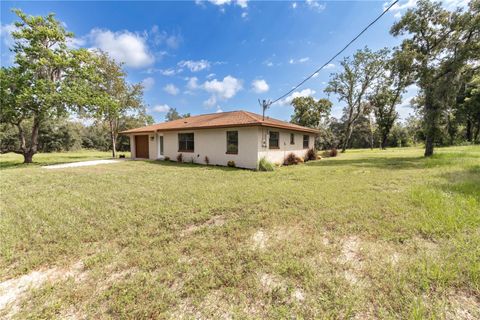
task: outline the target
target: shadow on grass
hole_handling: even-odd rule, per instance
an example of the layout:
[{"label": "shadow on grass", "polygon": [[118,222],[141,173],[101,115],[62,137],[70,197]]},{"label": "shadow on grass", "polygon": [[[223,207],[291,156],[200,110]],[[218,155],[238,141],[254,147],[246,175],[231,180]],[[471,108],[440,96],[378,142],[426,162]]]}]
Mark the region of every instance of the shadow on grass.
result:
[{"label": "shadow on grass", "polygon": [[166,167],[189,168],[198,168],[210,170],[233,171],[240,171],[238,170],[247,171],[254,171],[251,169],[235,167],[231,167],[216,165],[209,165],[194,163],[185,162],[183,163],[179,163],[174,161],[156,160],[134,160],[137,161],[141,161],[150,164],[158,165]]},{"label": "shadow on grass", "polygon": [[322,166],[327,167],[348,166],[352,166],[366,168],[393,169],[419,169],[449,166],[467,160],[480,160],[480,156],[467,152],[443,152],[428,158],[422,156],[410,157],[367,157],[352,159],[342,159],[342,156],[334,158],[327,158],[324,160],[307,163],[308,166]]},{"label": "shadow on grass", "polygon": [[84,161],[103,160],[112,158],[95,156],[90,157],[83,155],[74,156],[72,155],[66,155],[58,159],[53,159],[51,160],[43,159],[40,161],[36,161],[34,156],[33,162],[28,164],[21,162],[17,160],[6,160],[0,159],[0,171],[5,170],[19,168],[28,168],[44,166],[70,163]]},{"label": "shadow on grass", "polygon": [[350,166],[366,168],[394,169],[419,169],[425,167],[425,159],[422,157],[407,158],[403,157],[397,157],[393,158],[362,158],[354,159],[328,158],[324,160],[306,163],[309,166],[337,167],[340,166]]},{"label": "shadow on grass", "polygon": [[452,172],[442,175],[446,182],[439,186],[442,191],[452,194],[460,194],[464,196],[474,198],[478,202],[480,202],[480,165],[477,165],[470,168],[463,170],[459,172]]}]

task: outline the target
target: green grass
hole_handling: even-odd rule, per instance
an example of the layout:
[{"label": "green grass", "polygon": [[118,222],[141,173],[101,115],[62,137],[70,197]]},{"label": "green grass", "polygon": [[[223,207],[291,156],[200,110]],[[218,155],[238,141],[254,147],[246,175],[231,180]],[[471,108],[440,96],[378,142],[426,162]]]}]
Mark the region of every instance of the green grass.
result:
[{"label": "green grass", "polygon": [[[272,172],[256,172],[238,169],[154,161],[129,161],[111,165],[53,170],[45,170],[37,166],[13,165],[11,156],[2,156],[1,189],[0,242],[0,282],[39,270],[66,269],[80,261],[84,267],[75,274],[49,281],[23,295],[16,318],[61,318],[70,315],[91,318],[249,318],[457,318],[480,318],[480,147],[438,148],[435,157],[424,159],[420,148],[377,150],[352,150],[338,156],[295,166],[281,167]],[[44,164],[103,157],[101,153],[39,155],[35,160]]]},{"label": "green grass", "polygon": [[[23,156],[15,153],[0,154],[0,170],[5,169],[25,167],[40,166],[83,161],[112,158],[111,152],[107,152],[87,150],[79,150],[81,151],[54,153],[39,153],[33,156],[33,164],[23,164]],[[127,157],[130,157],[130,152],[120,152],[117,154],[123,154]]]}]

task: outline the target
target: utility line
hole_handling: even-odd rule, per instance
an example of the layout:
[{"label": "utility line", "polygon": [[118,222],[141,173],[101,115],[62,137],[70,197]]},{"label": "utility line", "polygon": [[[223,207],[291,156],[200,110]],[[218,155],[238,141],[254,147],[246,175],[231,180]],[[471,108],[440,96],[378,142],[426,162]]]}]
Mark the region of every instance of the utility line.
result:
[{"label": "utility line", "polygon": [[399,0],[396,0],[388,7],[374,20],[368,25],[354,38],[338,52],[329,60],[325,63],[319,68],[306,78],[294,87],[289,91],[283,95],[271,102],[266,102],[264,99],[264,109],[277,102],[290,94],[305,83],[326,66],[330,63],[344,51],[364,33],[368,29],[374,24],[394,6]]}]

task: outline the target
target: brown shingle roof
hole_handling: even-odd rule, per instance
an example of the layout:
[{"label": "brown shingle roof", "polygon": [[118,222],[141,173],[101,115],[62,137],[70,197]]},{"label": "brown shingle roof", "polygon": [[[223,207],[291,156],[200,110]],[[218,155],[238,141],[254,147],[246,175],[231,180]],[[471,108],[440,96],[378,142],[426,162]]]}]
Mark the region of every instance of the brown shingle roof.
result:
[{"label": "brown shingle roof", "polygon": [[233,111],[229,112],[226,112],[200,115],[156,124],[124,131],[121,134],[154,132],[159,131],[169,131],[195,129],[220,128],[247,126],[258,126],[271,127],[297,131],[313,133],[318,133],[318,130],[297,125],[287,122],[267,117],[263,121],[261,115],[245,111]]}]

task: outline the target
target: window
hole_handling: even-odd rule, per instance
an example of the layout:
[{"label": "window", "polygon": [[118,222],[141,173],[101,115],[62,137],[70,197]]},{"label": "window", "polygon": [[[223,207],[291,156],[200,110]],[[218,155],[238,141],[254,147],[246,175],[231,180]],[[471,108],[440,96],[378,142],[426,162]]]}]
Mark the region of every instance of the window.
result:
[{"label": "window", "polygon": [[279,132],[270,132],[269,135],[269,148],[272,149],[279,149]]},{"label": "window", "polygon": [[308,147],[309,149],[309,135],[304,135],[303,138],[303,148],[307,149]]},{"label": "window", "polygon": [[292,133],[290,135],[290,144],[293,145],[295,144],[295,135],[296,134]]},{"label": "window", "polygon": [[238,154],[238,131],[228,131],[226,132],[227,136],[227,154]]},{"label": "window", "polygon": [[178,136],[179,146],[178,151],[181,152],[193,152],[194,150],[194,133],[179,133]]}]

